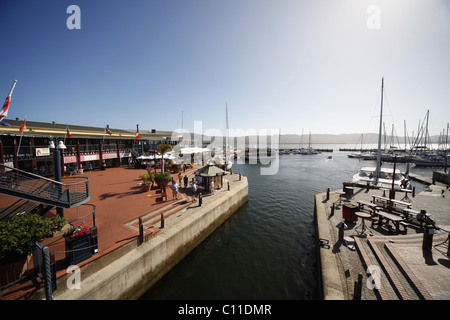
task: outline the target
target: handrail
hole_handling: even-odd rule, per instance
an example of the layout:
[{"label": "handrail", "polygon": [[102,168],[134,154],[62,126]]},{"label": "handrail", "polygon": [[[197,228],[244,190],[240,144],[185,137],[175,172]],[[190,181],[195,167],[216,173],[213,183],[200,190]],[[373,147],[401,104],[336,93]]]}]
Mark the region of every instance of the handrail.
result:
[{"label": "handrail", "polygon": [[24,199],[35,201],[48,204],[59,207],[68,208],[84,203],[90,199],[89,188],[89,179],[86,177],[63,177],[64,181],[72,180],[75,182],[69,183],[65,183],[57,181],[15,168],[5,165],[0,163],[0,193],[6,194]]},{"label": "handrail", "polygon": [[21,173],[22,173],[29,176],[33,176],[37,179],[46,180],[50,182],[63,185],[63,183],[46,177],[42,176],[29,172],[16,168],[0,163],[0,170],[2,166],[3,167],[6,169],[9,169],[16,172]]}]

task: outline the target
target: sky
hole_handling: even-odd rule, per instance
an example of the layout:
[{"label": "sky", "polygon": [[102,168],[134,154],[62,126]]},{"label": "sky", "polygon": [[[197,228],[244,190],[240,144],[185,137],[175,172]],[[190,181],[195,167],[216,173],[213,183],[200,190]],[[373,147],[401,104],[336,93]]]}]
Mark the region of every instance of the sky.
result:
[{"label": "sky", "polygon": [[[18,81],[13,93],[9,113],[6,119],[25,118],[34,121],[63,123],[134,130],[139,123],[139,129],[171,131],[182,128],[194,133],[195,122],[202,133],[215,129],[225,133],[227,106],[230,131],[276,131],[286,134],[316,133],[329,134],[378,132],[381,99],[381,82],[384,77],[383,121],[388,129],[402,136],[405,128],[409,136],[416,131],[430,109],[429,130],[432,135],[442,132],[450,121],[450,2],[446,0],[189,0],[66,0],[1,0],[0,5],[0,31],[2,46],[0,53],[0,99],[6,99],[14,79]],[[70,5],[77,5],[80,13],[68,10]]]}]

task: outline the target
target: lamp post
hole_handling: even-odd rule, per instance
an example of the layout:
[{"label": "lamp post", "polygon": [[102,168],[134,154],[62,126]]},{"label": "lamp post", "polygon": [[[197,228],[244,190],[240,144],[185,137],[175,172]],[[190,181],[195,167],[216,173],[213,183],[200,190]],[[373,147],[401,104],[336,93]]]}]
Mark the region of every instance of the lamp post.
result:
[{"label": "lamp post", "polygon": [[[54,175],[55,181],[61,182],[62,180],[61,159],[61,151],[62,149],[66,149],[66,147],[63,142],[64,141],[59,141],[58,145],[55,149],[55,144],[53,140],[51,140],[49,145],[49,149],[51,149],[53,153],[54,171]],[[56,210],[58,215],[62,217],[64,216],[63,213],[63,208],[57,207]],[[56,138],[55,141],[56,143]]]}]

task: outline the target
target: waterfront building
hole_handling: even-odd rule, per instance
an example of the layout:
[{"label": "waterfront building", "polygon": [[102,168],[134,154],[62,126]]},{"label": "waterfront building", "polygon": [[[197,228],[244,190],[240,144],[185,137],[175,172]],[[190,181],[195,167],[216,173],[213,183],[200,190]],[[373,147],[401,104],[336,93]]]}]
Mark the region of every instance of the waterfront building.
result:
[{"label": "waterfront building", "polygon": [[136,130],[130,130],[111,128],[107,125],[103,127],[93,127],[68,124],[60,124],[53,122],[47,123],[21,120],[17,118],[13,120],[4,120],[11,126],[0,126],[0,162],[12,167],[46,176],[53,176],[53,159],[49,145],[52,140],[56,144],[62,141],[66,147],[63,151],[62,161],[63,175],[77,171],[113,167],[131,163],[135,157],[157,150],[159,144],[167,144],[176,145],[181,135],[173,139],[172,132],[153,129],[149,130],[139,130],[137,139]]}]

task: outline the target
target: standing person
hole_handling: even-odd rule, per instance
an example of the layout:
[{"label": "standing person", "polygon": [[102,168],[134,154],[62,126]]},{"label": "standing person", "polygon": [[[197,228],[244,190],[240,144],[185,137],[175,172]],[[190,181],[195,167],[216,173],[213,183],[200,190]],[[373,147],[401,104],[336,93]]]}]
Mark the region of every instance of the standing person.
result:
[{"label": "standing person", "polygon": [[212,196],[214,193],[214,181],[212,177],[211,179],[210,186]]},{"label": "standing person", "polygon": [[178,185],[174,180],[171,186],[173,193],[173,200],[178,199]]},{"label": "standing person", "polygon": [[187,188],[188,186],[188,178],[186,174],[184,177],[184,187]]},{"label": "standing person", "polygon": [[195,181],[195,179],[192,183],[191,187],[192,193],[192,202],[196,202],[196,201],[197,185]]},{"label": "standing person", "polygon": [[178,180],[179,186],[182,186],[182,175],[180,171],[178,175]]}]

